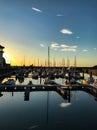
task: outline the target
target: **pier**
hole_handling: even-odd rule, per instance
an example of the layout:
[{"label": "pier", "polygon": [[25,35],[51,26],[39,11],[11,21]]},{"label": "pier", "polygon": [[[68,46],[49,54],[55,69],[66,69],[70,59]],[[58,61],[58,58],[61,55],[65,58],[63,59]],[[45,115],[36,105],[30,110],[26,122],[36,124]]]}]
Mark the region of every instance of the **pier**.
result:
[{"label": "pier", "polygon": [[[24,98],[25,100],[29,100],[29,98],[30,92],[39,91],[55,91],[59,93],[62,97],[62,98],[66,99],[66,100],[68,99],[63,97],[66,97],[67,92],[66,94],[66,92],[68,89],[66,86],[65,89],[62,90],[61,87],[63,86],[59,85],[55,84],[56,85],[47,84],[49,85],[45,84],[47,85],[43,84],[45,85],[37,84],[38,85],[34,84],[36,85],[10,85],[12,86],[8,85],[0,85],[0,93],[5,92],[13,92],[11,93],[16,92],[24,92]],[[61,91],[58,91],[59,87]],[[3,96],[2,93],[1,96]],[[64,91],[64,95],[63,93]]]},{"label": "pier", "polygon": [[1,93],[4,92],[24,92],[26,98],[29,99],[29,96],[30,92],[37,91],[56,91],[64,100],[68,100],[69,103],[70,101],[70,92],[73,91],[78,91],[76,90],[84,91],[92,95],[97,101],[97,87],[96,87],[89,85],[77,83],[75,84],[71,84],[65,85],[55,84],[51,85],[53,84],[40,84],[24,85],[0,85],[0,91],[1,97],[2,95]]},{"label": "pier", "polygon": [[86,85],[86,84],[82,86],[82,90],[94,96],[95,100],[97,100],[97,87],[89,85]]},{"label": "pier", "polygon": [[17,92],[20,91],[21,92],[27,90],[25,89],[29,88],[29,91],[45,91],[43,90],[48,91],[50,91],[55,90],[57,85],[53,86],[54,85],[44,85],[36,84],[38,85],[34,84],[36,85],[10,85],[12,86],[8,85],[0,85],[0,91],[4,91],[5,92],[10,91],[8,92],[13,91]]},{"label": "pier", "polygon": [[[36,80],[39,78],[40,80],[40,84],[24,84],[16,85],[18,84],[12,85],[10,85],[2,84],[2,80],[1,79],[0,89],[0,93],[5,92],[24,92],[25,96],[25,99],[29,99],[29,96],[30,92],[39,91],[56,91],[64,100],[68,100],[69,103],[70,101],[70,95],[71,91],[78,91],[76,90],[84,91],[92,95],[97,99],[97,87],[92,86],[88,84],[86,84],[78,83],[77,80],[81,80],[84,79],[84,73],[83,68],[77,68],[76,66],[76,72],[74,67],[69,68],[65,67],[38,67],[32,66],[28,67],[15,67],[11,68],[3,69],[1,71],[0,79],[12,77],[16,82],[17,80],[21,83],[23,83],[25,78],[29,78]],[[42,84],[42,79],[46,79],[47,78],[51,80],[51,81],[55,79],[56,78],[66,79],[69,82],[65,84],[58,84],[54,82],[54,84]],[[92,77],[92,71],[90,74],[90,77]],[[72,79],[74,79],[73,83],[72,84]],[[81,75],[79,74],[82,73]],[[2,94],[1,95],[2,97]]]}]

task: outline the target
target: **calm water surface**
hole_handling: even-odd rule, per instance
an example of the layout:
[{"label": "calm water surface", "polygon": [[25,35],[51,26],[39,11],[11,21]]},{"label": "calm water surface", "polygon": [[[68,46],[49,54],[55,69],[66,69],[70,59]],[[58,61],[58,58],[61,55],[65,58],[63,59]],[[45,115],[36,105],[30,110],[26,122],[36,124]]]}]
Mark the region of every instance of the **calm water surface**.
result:
[{"label": "calm water surface", "polygon": [[[44,91],[45,92],[39,91],[41,92],[30,92],[30,94],[29,101],[24,101],[24,92],[13,92],[15,93],[9,92],[2,92],[3,96],[1,97],[0,98],[0,130],[34,130],[32,129],[39,130],[63,130],[61,129],[68,130],[97,130],[97,102],[92,95],[82,91],[74,91],[70,92],[70,97],[71,99],[69,103],[68,100],[64,100],[57,92],[53,91],[48,91],[50,92]],[[35,83],[37,84],[41,81],[39,80],[25,79],[25,80],[22,84],[28,83],[29,80],[32,80],[34,84]],[[55,80],[59,83],[61,83],[65,82],[61,79]],[[19,84],[19,82],[16,83]]]}]

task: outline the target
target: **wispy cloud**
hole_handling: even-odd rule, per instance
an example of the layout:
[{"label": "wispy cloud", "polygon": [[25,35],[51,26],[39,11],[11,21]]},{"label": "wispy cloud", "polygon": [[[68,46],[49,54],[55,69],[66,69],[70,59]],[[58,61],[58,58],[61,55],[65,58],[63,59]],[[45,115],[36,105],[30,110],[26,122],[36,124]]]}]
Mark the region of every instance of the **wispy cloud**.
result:
[{"label": "wispy cloud", "polygon": [[44,44],[40,44],[41,47],[45,47]]},{"label": "wispy cloud", "polygon": [[52,43],[51,46],[51,48],[55,50],[60,49],[62,51],[74,51],[72,52],[76,51],[77,47],[78,46],[69,46],[65,44],[60,44],[60,45],[57,43]]},{"label": "wispy cloud", "polygon": [[74,33],[68,29],[63,29],[59,31],[61,32],[61,33],[70,35]]},{"label": "wispy cloud", "polygon": [[86,52],[89,50],[85,49],[82,51]]},{"label": "wispy cloud", "polygon": [[95,51],[97,48],[93,48]]},{"label": "wispy cloud", "polygon": [[62,14],[58,14],[55,16],[60,17],[65,16]]},{"label": "wispy cloud", "polygon": [[49,46],[51,46],[51,48],[59,48],[60,47],[58,43],[53,43]]},{"label": "wispy cloud", "polygon": [[60,50],[63,51],[71,51],[75,52],[76,50],[77,49],[69,48],[64,48]]},{"label": "wispy cloud", "polygon": [[64,45],[66,46],[60,46],[62,47],[61,51],[71,51],[75,52],[77,48],[77,46],[70,46]]},{"label": "wispy cloud", "polygon": [[81,37],[78,36],[75,38],[79,39]]},{"label": "wispy cloud", "polygon": [[65,44],[61,44],[60,47],[63,48],[67,48],[70,47]]},{"label": "wispy cloud", "polygon": [[33,7],[32,6],[32,10],[36,11],[37,12],[41,12],[43,11],[37,8]]}]

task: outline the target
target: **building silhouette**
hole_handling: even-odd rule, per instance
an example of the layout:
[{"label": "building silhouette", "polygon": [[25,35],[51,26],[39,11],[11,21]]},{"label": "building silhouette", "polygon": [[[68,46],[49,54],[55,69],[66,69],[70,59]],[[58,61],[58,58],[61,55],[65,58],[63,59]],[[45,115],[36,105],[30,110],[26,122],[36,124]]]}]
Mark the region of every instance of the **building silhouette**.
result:
[{"label": "building silhouette", "polygon": [[1,45],[0,46],[0,67],[6,67],[6,62],[4,57],[3,56],[4,51],[3,50],[5,47]]}]

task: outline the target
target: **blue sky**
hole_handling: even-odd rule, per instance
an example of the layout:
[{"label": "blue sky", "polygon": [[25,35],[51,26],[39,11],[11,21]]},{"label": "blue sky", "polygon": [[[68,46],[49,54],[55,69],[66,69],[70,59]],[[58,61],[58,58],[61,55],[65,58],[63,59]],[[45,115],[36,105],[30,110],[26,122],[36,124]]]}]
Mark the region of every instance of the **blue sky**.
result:
[{"label": "blue sky", "polygon": [[68,57],[70,61],[70,65],[73,66],[74,64],[74,58],[76,55],[77,61],[77,66],[92,66],[97,64],[96,55],[97,57],[97,0],[0,0],[0,44],[5,46],[5,50],[4,50],[6,54],[9,58],[7,58],[8,62],[10,62],[14,65],[23,64],[24,60],[24,56],[25,57],[25,61],[27,65],[32,64],[32,63],[36,65],[39,58],[40,64],[44,64],[45,61],[47,61],[47,47],[50,46],[50,57],[51,65],[54,58],[56,60],[56,64],[62,64],[62,59],[64,59],[66,64]]}]

